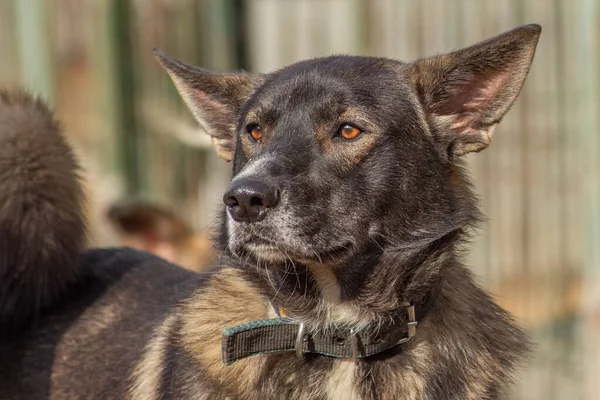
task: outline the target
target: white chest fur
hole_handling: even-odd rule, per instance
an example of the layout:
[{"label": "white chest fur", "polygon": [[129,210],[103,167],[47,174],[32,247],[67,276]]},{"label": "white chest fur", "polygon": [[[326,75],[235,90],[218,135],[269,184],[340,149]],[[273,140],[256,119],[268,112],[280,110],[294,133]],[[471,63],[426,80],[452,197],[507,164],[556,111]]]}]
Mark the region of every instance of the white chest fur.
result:
[{"label": "white chest fur", "polygon": [[337,399],[360,400],[361,398],[357,392],[355,386],[355,381],[356,365],[353,359],[339,359],[341,360],[336,360],[329,376],[326,389],[328,399]]}]

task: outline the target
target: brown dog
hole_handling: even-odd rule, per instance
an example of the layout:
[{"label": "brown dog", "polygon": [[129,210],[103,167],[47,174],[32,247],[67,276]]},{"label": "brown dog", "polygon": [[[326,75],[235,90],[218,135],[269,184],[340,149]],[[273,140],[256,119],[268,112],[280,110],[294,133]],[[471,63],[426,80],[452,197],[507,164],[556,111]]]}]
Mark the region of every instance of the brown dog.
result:
[{"label": "brown dog", "polygon": [[516,98],[528,72],[540,32],[538,25],[527,25],[454,53],[407,63],[381,58],[338,56],[303,61],[267,75],[220,74],[189,66],[156,53],[195,116],[209,133],[220,156],[233,162],[234,179],[226,195],[217,242],[219,267],[212,275],[195,274],[131,249],[82,250],[83,231],[75,163],[46,107],[22,95],[0,97],[0,398],[9,399],[369,399],[498,399],[528,349],[528,341],[508,315],[478,286],[460,260],[461,249],[480,214],[460,157],[487,147],[498,124]]},{"label": "brown dog", "polygon": [[197,272],[205,272],[212,268],[211,260],[214,254],[212,243],[205,233],[196,233],[180,218],[171,210],[164,206],[155,203],[142,201],[132,201],[112,206],[108,211],[106,217],[119,239],[120,245],[152,253],[168,261]]}]

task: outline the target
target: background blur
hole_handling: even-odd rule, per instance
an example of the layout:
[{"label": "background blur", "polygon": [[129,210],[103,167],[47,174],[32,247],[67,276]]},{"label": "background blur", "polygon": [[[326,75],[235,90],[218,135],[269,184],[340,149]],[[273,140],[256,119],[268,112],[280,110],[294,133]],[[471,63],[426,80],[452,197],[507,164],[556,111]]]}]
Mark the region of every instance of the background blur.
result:
[{"label": "background blur", "polygon": [[537,351],[513,391],[514,399],[600,399],[600,135],[597,128],[599,107],[600,3],[593,0],[328,0],[4,0],[0,2],[0,87],[24,86],[42,95],[55,107],[69,137],[84,163],[88,185],[94,245],[116,244],[117,237],[105,218],[108,208],[120,199],[143,198],[169,206],[198,233],[208,228],[230,176],[230,165],[215,158],[207,140],[183,105],[169,79],[149,55],[154,46],[183,61],[222,71],[237,68],[266,72],[304,58],[339,53],[385,56],[408,60],[468,45],[524,23],[537,22],[544,27],[534,63],[522,94],[497,131],[491,148],[468,158],[488,221],[482,228],[468,262],[502,305],[515,314],[537,342]]}]

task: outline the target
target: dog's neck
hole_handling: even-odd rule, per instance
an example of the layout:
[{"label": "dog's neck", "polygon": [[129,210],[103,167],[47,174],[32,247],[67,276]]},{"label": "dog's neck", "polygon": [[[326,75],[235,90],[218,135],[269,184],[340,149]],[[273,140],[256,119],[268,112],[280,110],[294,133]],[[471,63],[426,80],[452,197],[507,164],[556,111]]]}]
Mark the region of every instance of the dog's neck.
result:
[{"label": "dog's neck", "polygon": [[343,325],[360,329],[370,325],[384,323],[394,311],[401,307],[403,302],[418,303],[432,291],[443,275],[445,267],[456,261],[455,248],[462,235],[462,230],[457,230],[418,248],[406,249],[399,249],[390,245],[377,245],[367,249],[346,262],[337,265],[314,263],[295,263],[263,265],[259,268],[247,265],[243,268],[262,289],[274,306],[285,310],[286,315],[317,329]]}]

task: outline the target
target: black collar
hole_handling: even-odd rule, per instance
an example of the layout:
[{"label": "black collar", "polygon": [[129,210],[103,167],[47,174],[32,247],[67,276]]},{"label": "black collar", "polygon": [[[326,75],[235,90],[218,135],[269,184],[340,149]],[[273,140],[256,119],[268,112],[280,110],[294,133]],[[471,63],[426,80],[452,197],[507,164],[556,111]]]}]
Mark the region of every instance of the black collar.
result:
[{"label": "black collar", "polygon": [[440,279],[424,297],[422,302],[415,304],[406,303],[392,314],[389,324],[382,326],[373,326],[356,332],[351,329],[342,327],[319,333],[307,333],[304,324],[289,318],[276,318],[253,321],[225,329],[223,333],[222,344],[222,353],[224,365],[229,365],[238,360],[256,354],[288,352],[295,351],[298,356],[308,353],[324,355],[331,357],[361,359],[380,353],[407,342],[415,335],[417,326],[427,315],[440,296],[444,279]]}]

